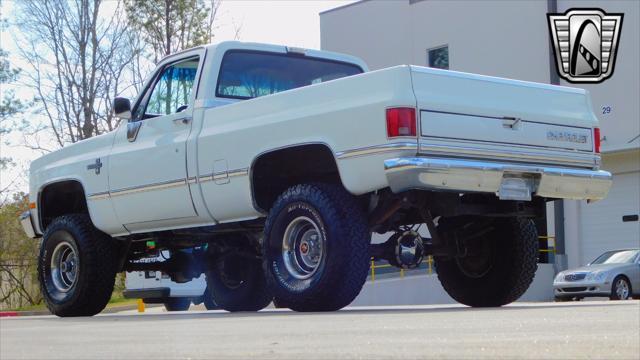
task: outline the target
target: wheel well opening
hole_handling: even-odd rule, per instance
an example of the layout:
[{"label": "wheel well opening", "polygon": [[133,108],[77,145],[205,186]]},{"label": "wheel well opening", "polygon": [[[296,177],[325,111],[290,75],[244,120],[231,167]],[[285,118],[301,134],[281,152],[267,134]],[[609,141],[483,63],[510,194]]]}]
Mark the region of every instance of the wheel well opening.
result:
[{"label": "wheel well opening", "polygon": [[78,181],[70,180],[47,185],[42,191],[40,198],[40,219],[43,232],[54,218],[67,214],[82,213],[88,214],[88,209],[84,189]]},{"label": "wheel well opening", "polygon": [[252,190],[255,207],[264,212],[268,212],[274,202],[283,191],[296,184],[312,182],[320,182],[342,184],[335,159],[331,150],[325,144],[308,144],[281,149],[261,155],[254,162],[251,173]]}]

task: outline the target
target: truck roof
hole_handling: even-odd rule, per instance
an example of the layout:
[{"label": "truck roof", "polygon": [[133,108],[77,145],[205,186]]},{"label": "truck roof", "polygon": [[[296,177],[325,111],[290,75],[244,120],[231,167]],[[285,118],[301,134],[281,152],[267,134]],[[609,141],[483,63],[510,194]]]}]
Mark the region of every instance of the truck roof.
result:
[{"label": "truck roof", "polygon": [[214,51],[239,50],[249,50],[279,53],[292,53],[303,54],[306,56],[355,64],[362,68],[364,72],[369,71],[367,64],[361,59],[351,55],[329,51],[309,49],[272,44],[235,41],[225,41],[217,43],[213,43],[183,50],[169,55],[160,60],[161,62],[168,58],[176,56],[196,48],[204,48],[209,51],[216,52]]}]

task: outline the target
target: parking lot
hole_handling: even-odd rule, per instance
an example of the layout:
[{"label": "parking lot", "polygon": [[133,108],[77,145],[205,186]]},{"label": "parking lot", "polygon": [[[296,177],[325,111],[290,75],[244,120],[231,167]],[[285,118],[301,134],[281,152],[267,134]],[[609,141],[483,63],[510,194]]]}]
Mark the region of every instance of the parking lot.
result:
[{"label": "parking lot", "polygon": [[187,358],[191,359],[260,358],[314,359],[319,358],[507,358],[601,358],[638,359],[640,352],[640,301],[587,301],[576,303],[517,303],[501,308],[477,309],[455,305],[349,308],[333,313],[296,313],[285,310],[265,310],[258,313],[228,313],[220,311],[194,311],[168,314],[156,307],[143,314],[132,312],[103,315],[90,318],[57,318],[52,316],[4,318],[0,321],[0,359],[29,359],[34,358],[69,359],[142,358],[146,359]]}]

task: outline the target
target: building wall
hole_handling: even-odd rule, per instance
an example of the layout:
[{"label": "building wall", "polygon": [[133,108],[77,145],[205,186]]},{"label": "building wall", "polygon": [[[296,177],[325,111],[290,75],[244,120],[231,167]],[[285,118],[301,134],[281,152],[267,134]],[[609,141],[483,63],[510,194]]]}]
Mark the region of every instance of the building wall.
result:
[{"label": "building wall", "polygon": [[545,1],[422,1],[411,4],[407,1],[382,1],[370,0],[321,14],[321,49],[349,53],[363,58],[373,70],[400,64],[412,64],[425,66],[427,62],[427,49],[448,44],[450,57],[450,69],[532,81],[549,82],[548,42]]},{"label": "building wall", "polygon": [[320,17],[321,35],[321,49],[351,54],[364,59],[372,70],[410,62],[411,42],[406,40],[412,36],[407,19],[409,11],[408,1],[365,1],[363,2],[322,13]]},{"label": "building wall", "polygon": [[[593,110],[600,121],[603,157],[602,168],[611,172],[614,176],[612,188],[607,199],[592,204],[574,201],[565,201],[565,242],[568,268],[586,264],[599,254],[608,250],[625,247],[640,247],[640,222],[622,222],[621,215],[640,214],[640,149],[640,75],[640,1],[612,1],[558,0],[558,12],[562,13],[571,8],[585,8],[594,7],[603,9],[607,13],[624,13],[624,17],[613,76],[599,84],[571,84],[561,79],[561,85],[587,89],[591,95]],[[602,108],[609,105],[611,112],[604,115]]]},{"label": "building wall", "polygon": [[[606,13],[624,13],[624,17],[613,76],[599,84],[585,84],[575,85],[562,80],[561,85],[579,87],[586,89],[591,93],[593,108],[600,121],[601,135],[605,138],[602,143],[603,152],[640,147],[640,84],[640,1],[595,1],[573,0],[558,0],[558,12],[564,12],[570,8],[579,7],[585,8],[592,7],[602,8]],[[611,106],[611,113],[603,114],[602,107]]]},{"label": "building wall", "polygon": [[584,201],[565,201],[565,241],[568,265],[570,267],[585,265],[601,253],[610,250],[633,247],[640,248],[640,221],[623,222],[622,217],[626,215],[640,215],[640,150],[636,149],[605,155],[603,159],[603,166],[613,174],[613,185],[607,197],[594,203],[588,203]]}]

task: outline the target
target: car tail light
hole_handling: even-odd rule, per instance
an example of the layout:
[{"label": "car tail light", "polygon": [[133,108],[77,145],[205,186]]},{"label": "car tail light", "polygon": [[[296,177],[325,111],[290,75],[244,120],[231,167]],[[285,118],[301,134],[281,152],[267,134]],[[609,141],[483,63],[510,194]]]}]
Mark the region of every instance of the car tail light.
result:
[{"label": "car tail light", "polygon": [[600,153],[601,143],[600,133],[600,129],[596,127],[593,131],[594,145],[595,153]]},{"label": "car tail light", "polygon": [[388,137],[412,136],[416,136],[416,113],[414,108],[391,108],[386,110],[387,131]]}]

